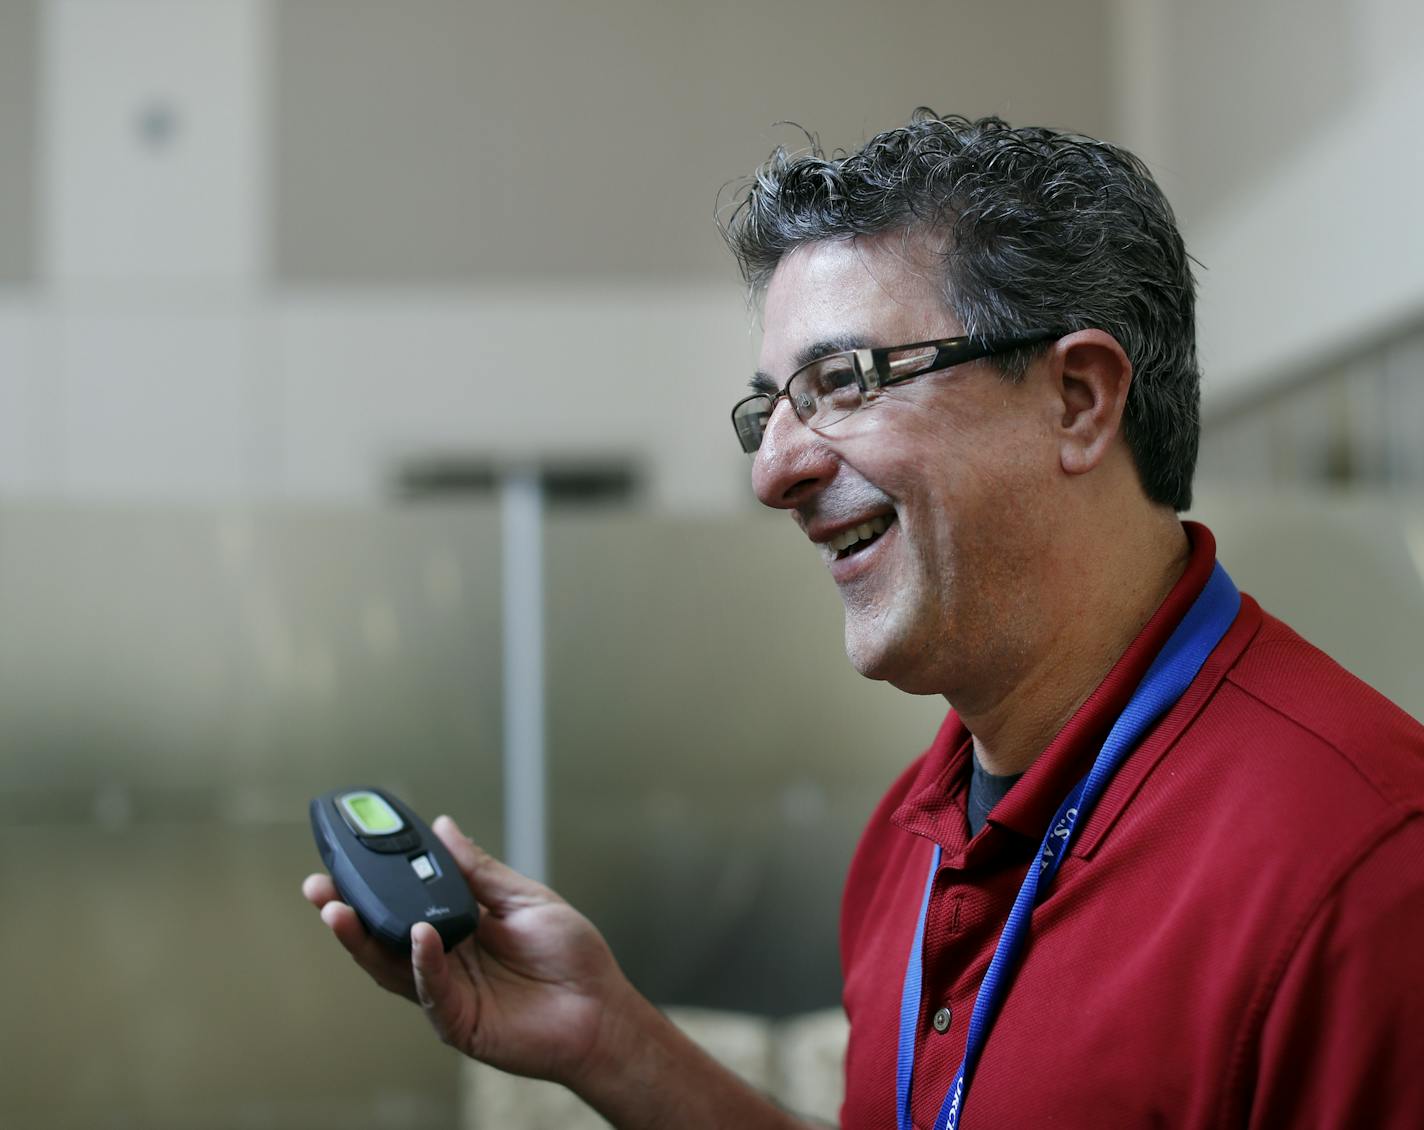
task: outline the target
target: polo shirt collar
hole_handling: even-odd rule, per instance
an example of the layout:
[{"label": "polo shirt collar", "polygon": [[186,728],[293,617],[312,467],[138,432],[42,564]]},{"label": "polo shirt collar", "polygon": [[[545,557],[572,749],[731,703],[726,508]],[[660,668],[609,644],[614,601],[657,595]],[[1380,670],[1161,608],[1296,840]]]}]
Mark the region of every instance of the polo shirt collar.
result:
[{"label": "polo shirt collar", "polygon": [[943,866],[963,868],[996,856],[1020,837],[1037,843],[1063,798],[1090,769],[1107,736],[1155,658],[1205,586],[1215,563],[1215,541],[1206,527],[1194,522],[1183,522],[1191,550],[1186,570],[1173,589],[1102,681],[1003,800],[994,809],[980,834],[970,840],[966,815],[972,736],[952,709],[926,755],[920,772],[902,803],[891,816],[892,823],[943,846]]}]

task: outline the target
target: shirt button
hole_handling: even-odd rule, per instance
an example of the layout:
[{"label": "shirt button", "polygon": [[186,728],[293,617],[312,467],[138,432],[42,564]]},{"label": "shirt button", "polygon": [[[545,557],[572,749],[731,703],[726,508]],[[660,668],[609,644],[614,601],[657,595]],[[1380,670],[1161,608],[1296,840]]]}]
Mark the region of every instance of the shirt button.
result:
[{"label": "shirt button", "polygon": [[931,1022],[936,1032],[942,1034],[948,1030],[951,1024],[952,1016],[950,1008],[946,1007],[942,1007],[935,1012]]}]

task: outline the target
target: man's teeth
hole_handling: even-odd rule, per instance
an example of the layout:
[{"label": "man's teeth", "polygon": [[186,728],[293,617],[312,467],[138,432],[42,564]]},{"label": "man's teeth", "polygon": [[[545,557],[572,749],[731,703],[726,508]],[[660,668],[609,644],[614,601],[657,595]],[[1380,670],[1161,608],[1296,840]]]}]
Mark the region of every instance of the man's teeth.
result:
[{"label": "man's teeth", "polygon": [[888,528],[891,520],[887,517],[877,517],[856,527],[850,528],[828,540],[827,545],[836,553],[843,552],[860,542],[878,536]]}]

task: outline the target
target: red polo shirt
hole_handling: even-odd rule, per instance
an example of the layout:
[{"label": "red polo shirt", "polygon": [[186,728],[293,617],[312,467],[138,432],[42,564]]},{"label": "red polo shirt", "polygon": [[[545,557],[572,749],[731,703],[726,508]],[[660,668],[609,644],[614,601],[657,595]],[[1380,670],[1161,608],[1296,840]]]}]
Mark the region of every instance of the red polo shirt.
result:
[{"label": "red polo shirt", "polygon": [[[1079,834],[1044,902],[1034,911],[1028,946],[969,1087],[962,1123],[966,1130],[1057,1127],[1379,1127],[1424,1128],[1424,728],[1244,597],[1238,617],[1190,687],[1122,766]],[[971,840],[965,815],[972,742],[952,711],[929,750],[902,775],[879,805],[861,840],[847,881],[841,929],[845,1005],[851,1022],[842,1123],[848,1130],[894,1130],[897,1038],[902,985],[934,842],[944,849],[928,908],[911,1106],[915,1127],[930,1129],[961,1059],[975,995],[1030,860],[1060,800],[1085,772],[1152,659],[1203,587],[1214,563],[1215,543],[1206,528],[1188,523],[1193,552],[1186,574],[1109,674]]]}]

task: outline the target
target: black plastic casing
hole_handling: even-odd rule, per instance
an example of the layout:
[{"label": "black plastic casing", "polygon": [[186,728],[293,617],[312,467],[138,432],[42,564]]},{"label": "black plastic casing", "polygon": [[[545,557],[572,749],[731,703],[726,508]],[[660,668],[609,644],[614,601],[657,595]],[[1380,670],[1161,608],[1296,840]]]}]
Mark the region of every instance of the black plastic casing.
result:
[{"label": "black plastic casing", "polygon": [[[322,794],[310,802],[309,811],[316,846],[342,900],[354,909],[370,934],[391,949],[409,954],[411,929],[417,922],[428,921],[439,931],[446,952],[474,931],[479,910],[453,858],[426,824],[389,791],[372,787],[345,787]],[[353,830],[338,807],[337,798],[365,790],[382,796],[405,822],[405,828],[392,835],[365,837]],[[411,867],[411,860],[422,854],[428,855],[438,871],[434,878],[422,881]]]}]

